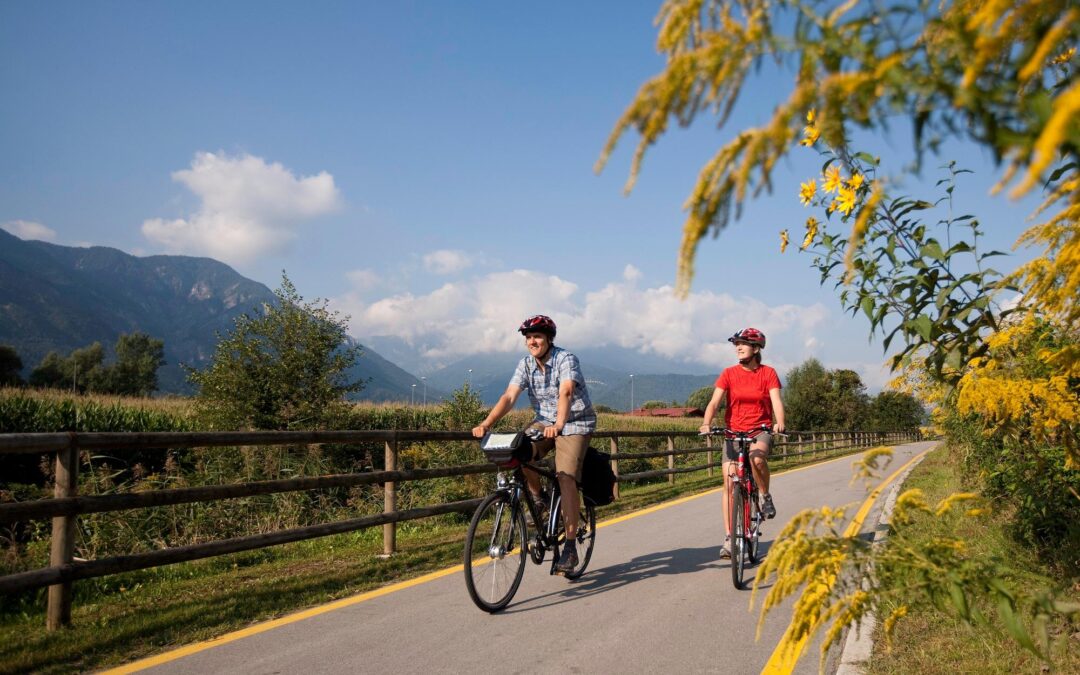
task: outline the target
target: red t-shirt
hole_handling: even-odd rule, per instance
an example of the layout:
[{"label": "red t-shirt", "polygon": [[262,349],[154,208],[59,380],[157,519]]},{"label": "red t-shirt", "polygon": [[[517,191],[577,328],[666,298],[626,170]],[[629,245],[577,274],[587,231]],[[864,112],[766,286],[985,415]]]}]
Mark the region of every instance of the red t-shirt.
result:
[{"label": "red t-shirt", "polygon": [[726,392],[728,405],[725,414],[725,426],[734,431],[750,431],[764,424],[771,426],[773,419],[773,409],[769,390],[781,388],[780,380],[775,370],[765,365],[759,365],[755,371],[748,371],[740,365],[734,365],[721,372],[714,385]]}]

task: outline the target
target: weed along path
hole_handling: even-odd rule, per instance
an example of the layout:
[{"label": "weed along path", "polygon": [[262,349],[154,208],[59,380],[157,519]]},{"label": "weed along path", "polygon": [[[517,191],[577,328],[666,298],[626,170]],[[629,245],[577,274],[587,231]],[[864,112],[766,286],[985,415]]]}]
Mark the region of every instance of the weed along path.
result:
[{"label": "weed along path", "polygon": [[[514,600],[501,614],[487,615],[469,600],[460,566],[254,626],[238,632],[136,662],[110,672],[187,673],[251,673],[458,672],[488,670],[499,672],[711,672],[758,673],[768,664],[790,621],[789,607],[770,612],[757,642],[754,635],[761,600],[749,611],[750,592],[733,589],[728,561],[718,560],[723,531],[720,515],[722,491],[714,490],[601,522],[589,571],[574,583],[547,574],[548,567],[529,564]],[[776,475],[772,485],[779,515],[765,527],[764,551],[788,519],[804,508],[853,504],[852,515],[868,500],[863,483],[850,484],[855,455]],[[894,459],[873,488],[908,461],[933,445],[925,442],[896,446]],[[813,643],[785,672],[816,673],[818,653]],[[881,498],[865,514],[865,523],[876,523]]]}]

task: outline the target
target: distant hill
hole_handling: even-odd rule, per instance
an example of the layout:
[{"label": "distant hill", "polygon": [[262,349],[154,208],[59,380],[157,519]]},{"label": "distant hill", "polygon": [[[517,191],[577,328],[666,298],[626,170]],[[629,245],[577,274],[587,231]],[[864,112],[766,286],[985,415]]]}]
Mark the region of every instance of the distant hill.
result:
[{"label": "distant hill", "polygon": [[[428,380],[432,385],[449,390],[459,388],[467,379],[486,404],[492,405],[505,390],[522,353],[474,355],[453,363],[428,375]],[[717,373],[700,375],[668,374],[635,374],[632,393],[635,407],[648,400],[676,401],[681,405],[696,389],[714,384]],[[598,405],[606,405],[619,410],[629,410],[631,403],[630,373],[606,366],[582,357],[580,360],[592,401]],[[519,407],[527,405],[522,398],[519,402]]]},{"label": "distant hill", "polygon": [[[22,359],[27,374],[50,350],[64,353],[97,341],[110,349],[120,334],[141,331],[164,341],[166,364],[159,372],[160,392],[185,394],[190,389],[180,363],[201,367],[213,352],[217,334],[231,331],[235,317],[275,300],[273,292],[263,284],[247,279],[225,264],[209,258],[165,255],[138,257],[107,247],[74,248],[37,241],[25,241],[0,229],[0,343],[13,345]],[[366,382],[361,399],[408,401],[413,393],[412,384],[417,384],[417,397],[423,382],[366,347],[353,376]],[[428,386],[429,401],[444,397],[442,390]]]}]

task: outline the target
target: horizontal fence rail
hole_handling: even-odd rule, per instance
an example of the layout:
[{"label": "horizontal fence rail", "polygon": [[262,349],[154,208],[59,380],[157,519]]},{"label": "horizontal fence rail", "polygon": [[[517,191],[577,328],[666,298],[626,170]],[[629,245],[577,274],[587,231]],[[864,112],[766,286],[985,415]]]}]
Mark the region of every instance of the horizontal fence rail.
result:
[{"label": "horizontal fence rail", "polygon": [[[381,430],[373,431],[85,433],[0,434],[0,455],[49,453],[55,455],[54,498],[0,504],[0,524],[52,518],[52,529],[49,567],[0,577],[0,593],[12,593],[48,586],[47,628],[54,630],[70,623],[73,581],[218,556],[353,531],[382,525],[384,556],[396,552],[396,523],[450,513],[467,513],[475,509],[481,497],[397,511],[395,486],[399,483],[497,472],[495,465],[486,464],[398,470],[400,443],[476,441],[469,432]],[[74,557],[78,515],[207,502],[279,493],[380,484],[384,493],[383,513],[315,525],[94,560],[79,560]],[[353,444],[384,443],[386,470],[197,487],[159,489],[117,494],[78,496],[79,453],[88,450],[139,450],[255,446]],[[654,479],[665,476],[672,484],[677,474],[707,471],[710,477],[723,460],[712,455],[723,446],[693,431],[598,431],[592,438],[609,440],[612,469],[618,482]],[[774,461],[803,457],[826,457],[885,444],[918,440],[918,432],[885,432],[828,431],[822,432],[788,432],[788,440],[775,443],[770,459]],[[666,440],[667,450],[640,452],[619,451],[620,438],[653,438]],[[658,458],[667,456],[667,469],[619,474],[619,461]],[[675,467],[676,456],[705,454],[705,464]],[[689,439],[696,445],[676,449],[676,439]]]}]

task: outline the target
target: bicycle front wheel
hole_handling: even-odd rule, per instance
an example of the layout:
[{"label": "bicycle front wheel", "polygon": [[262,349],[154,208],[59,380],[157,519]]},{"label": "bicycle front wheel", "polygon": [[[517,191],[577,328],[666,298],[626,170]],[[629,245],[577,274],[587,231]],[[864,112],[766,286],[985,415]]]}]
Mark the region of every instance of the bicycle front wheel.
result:
[{"label": "bicycle front wheel", "polygon": [[735,588],[741,590],[743,586],[743,579],[747,557],[746,544],[746,501],[744,489],[740,484],[733,484],[730,505],[731,522],[732,526],[731,539],[731,562],[732,580]]},{"label": "bicycle front wheel", "polygon": [[514,507],[508,493],[498,492],[487,497],[478,507],[472,518],[466,538],[464,556],[464,568],[466,584],[470,597],[478,607],[488,612],[496,612],[506,607],[514,596],[523,577],[526,558],[526,528],[523,510],[520,504]]}]

